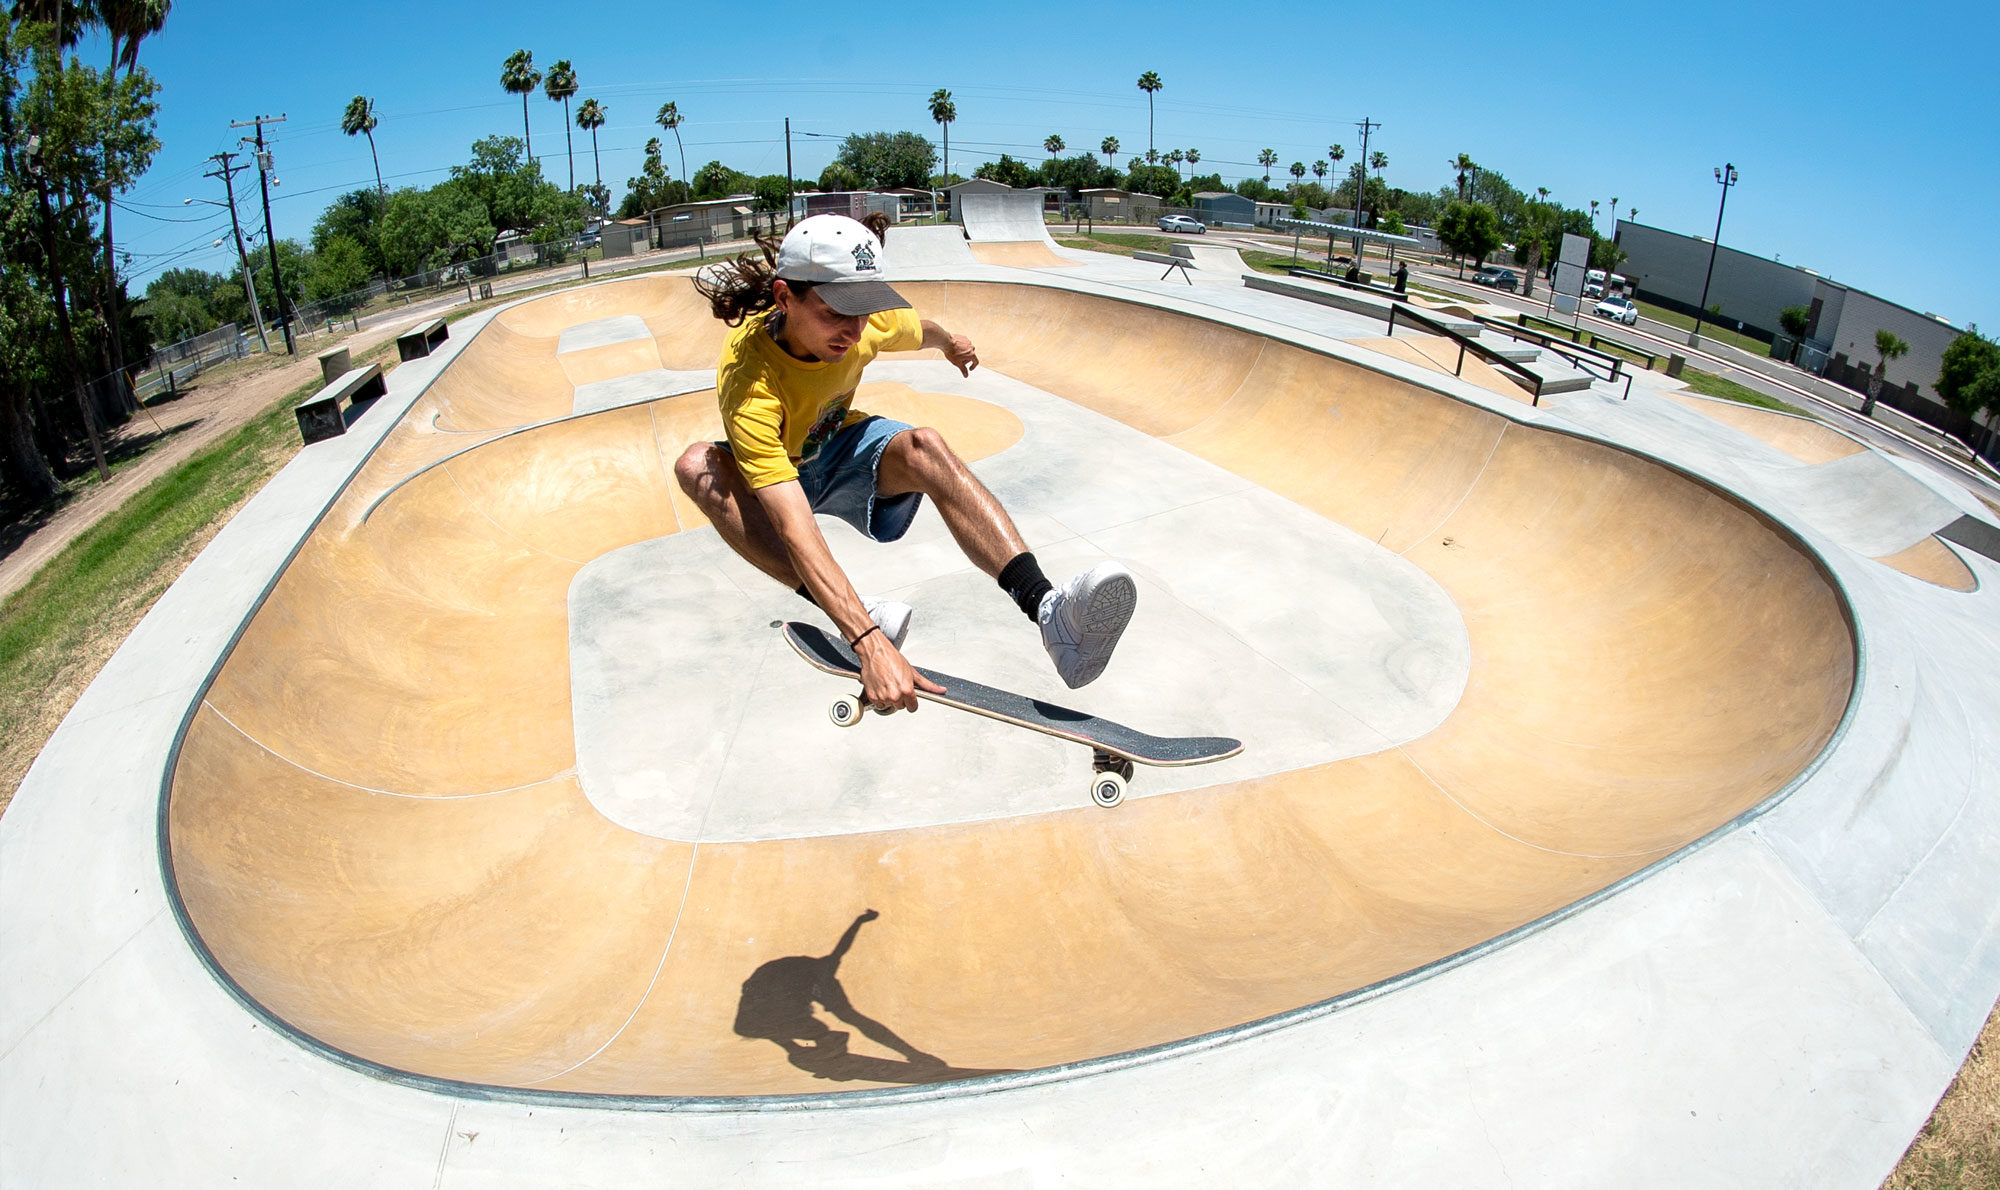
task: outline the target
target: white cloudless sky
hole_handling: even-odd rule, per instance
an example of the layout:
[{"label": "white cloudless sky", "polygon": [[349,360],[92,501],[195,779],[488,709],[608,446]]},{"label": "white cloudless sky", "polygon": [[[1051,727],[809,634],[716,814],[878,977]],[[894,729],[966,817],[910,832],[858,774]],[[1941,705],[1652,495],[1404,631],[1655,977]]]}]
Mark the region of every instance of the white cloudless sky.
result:
[{"label": "white cloudless sky", "polygon": [[[1989,3],[1576,5],[1426,3],[1373,7],[1193,3],[887,6],[753,4],[738,7],[430,4],[228,5],[179,0],[163,33],[143,46],[140,62],[160,81],[159,154],[117,220],[136,284],[176,264],[227,271],[226,214],[182,198],[221,198],[207,155],[238,147],[230,121],[283,112],[289,119],[270,130],[280,184],[271,208],[279,236],[304,239],[328,200],[374,181],[366,139],[341,135],[338,118],[354,94],[375,98],[382,172],[390,186],[435,184],[485,134],[521,135],[521,103],[498,86],[503,59],[526,47],[540,69],[568,57],[587,96],[609,109],[599,140],[604,178],[616,197],[637,170],[659,105],[678,102],[690,171],[713,158],[750,174],[783,173],[785,117],[791,117],[795,175],[815,178],[847,133],[907,129],[938,139],[926,99],[939,86],[955,93],[951,165],[962,174],[1004,151],[1034,161],[1052,132],[1075,154],[1116,135],[1120,162],[1147,147],[1148,108],[1135,80],[1150,69],[1166,83],[1154,100],[1154,143],[1162,150],[1193,147],[1227,180],[1261,175],[1260,149],[1309,164],[1339,142],[1355,160],[1364,117],[1380,122],[1368,146],[1388,154],[1390,184],[1429,191],[1453,181],[1446,162],[1462,150],[1528,192],[1545,185],[1566,206],[1638,207],[1640,222],[1706,237],[1716,220],[1715,166],[1737,165],[1721,240],[1731,247],[1805,266],[1914,308],[1999,331],[1996,111],[2000,111],[2000,8]],[[567,181],[562,108],[537,94],[529,100],[535,152],[551,180]],[[594,176],[588,137],[574,129],[577,180]],[[249,172],[244,218],[261,222]],[[105,47],[92,39],[78,53],[98,63]]]}]

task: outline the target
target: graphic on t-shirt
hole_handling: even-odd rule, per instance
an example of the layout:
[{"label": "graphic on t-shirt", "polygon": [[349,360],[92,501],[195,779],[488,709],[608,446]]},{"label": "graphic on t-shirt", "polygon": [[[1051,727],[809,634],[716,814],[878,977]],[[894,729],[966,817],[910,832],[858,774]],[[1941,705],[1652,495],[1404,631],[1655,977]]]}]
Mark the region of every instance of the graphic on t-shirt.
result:
[{"label": "graphic on t-shirt", "polygon": [[849,410],[852,394],[848,393],[826,405],[807,433],[799,458],[801,464],[815,459],[821,448],[841,427]]}]

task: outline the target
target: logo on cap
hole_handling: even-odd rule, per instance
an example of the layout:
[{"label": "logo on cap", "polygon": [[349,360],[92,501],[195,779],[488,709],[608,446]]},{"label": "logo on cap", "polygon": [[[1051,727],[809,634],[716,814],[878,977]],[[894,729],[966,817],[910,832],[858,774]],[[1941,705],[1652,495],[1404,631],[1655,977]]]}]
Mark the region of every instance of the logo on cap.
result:
[{"label": "logo on cap", "polygon": [[876,270],[875,255],[869,243],[865,241],[856,244],[852,251],[857,271],[872,271]]}]

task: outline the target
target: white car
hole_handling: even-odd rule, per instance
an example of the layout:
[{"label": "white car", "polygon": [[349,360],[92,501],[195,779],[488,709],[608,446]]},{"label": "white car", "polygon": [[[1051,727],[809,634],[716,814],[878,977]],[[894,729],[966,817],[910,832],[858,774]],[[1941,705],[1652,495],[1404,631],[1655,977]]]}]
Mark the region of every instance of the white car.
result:
[{"label": "white car", "polygon": [[1158,224],[1160,230],[1170,232],[1182,232],[1192,234],[1205,234],[1206,228],[1201,222],[1189,216],[1183,215],[1165,215],[1160,218]]},{"label": "white car", "polygon": [[1614,295],[1597,302],[1593,309],[1595,316],[1619,322],[1625,325],[1635,325],[1638,318],[1638,313],[1635,303],[1621,295]]}]

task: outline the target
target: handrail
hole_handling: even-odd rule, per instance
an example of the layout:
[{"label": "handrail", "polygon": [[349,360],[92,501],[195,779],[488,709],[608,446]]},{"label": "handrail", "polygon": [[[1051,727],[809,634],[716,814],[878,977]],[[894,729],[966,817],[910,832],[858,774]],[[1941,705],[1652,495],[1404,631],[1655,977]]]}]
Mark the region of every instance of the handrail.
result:
[{"label": "handrail", "polygon": [[1660,357],[1656,354],[1645,351],[1639,348],[1599,334],[1594,331],[1588,332],[1591,342],[1589,346],[1595,349],[1603,350],[1602,344],[1618,350],[1626,352],[1645,361],[1647,371],[1656,370],[1656,365]]},{"label": "handrail", "polygon": [[[1594,362],[1608,370],[1605,379],[1615,382],[1622,372],[1623,359],[1577,342],[1561,343],[1556,336],[1508,321],[1483,315],[1473,315],[1475,321],[1508,334],[1517,339],[1526,339],[1569,360],[1574,366],[1587,371],[1592,361],[1584,357],[1594,357]],[[1522,314],[1523,319],[1531,316]]]},{"label": "handrail", "polygon": [[1532,405],[1538,407],[1543,382],[1542,377],[1503,355],[1453,330],[1447,325],[1417,312],[1405,302],[1393,302],[1390,307],[1388,336],[1392,338],[1398,317],[1417,324],[1436,334],[1458,343],[1460,350],[1454,374],[1461,376],[1465,354],[1468,349],[1488,363],[1502,366],[1527,379],[1531,383]]},{"label": "handrail", "polygon": [[1349,289],[1372,294],[1376,296],[1399,302],[1409,300],[1406,294],[1367,283],[1350,281],[1340,275],[1292,265],[1288,270],[1290,275],[1331,282]]}]

